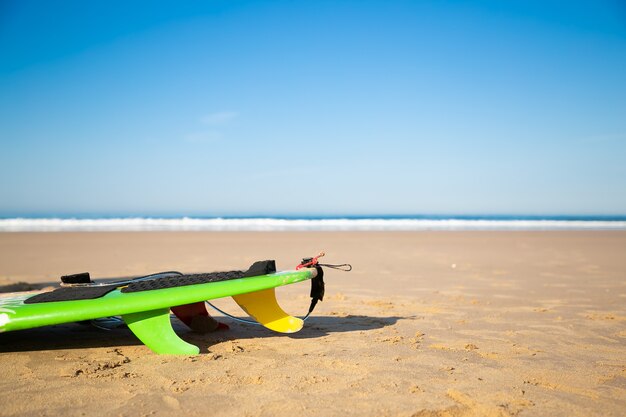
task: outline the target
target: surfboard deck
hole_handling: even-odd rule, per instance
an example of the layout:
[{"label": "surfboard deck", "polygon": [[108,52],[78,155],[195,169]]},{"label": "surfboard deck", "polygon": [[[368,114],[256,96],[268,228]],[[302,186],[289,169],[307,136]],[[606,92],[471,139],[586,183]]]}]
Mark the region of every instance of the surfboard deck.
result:
[{"label": "surfboard deck", "polygon": [[272,330],[285,333],[291,333],[300,330],[303,324],[301,319],[289,315],[280,308],[275,297],[275,288],[312,279],[318,274],[315,268],[301,268],[303,269],[219,281],[157,289],[150,289],[133,292],[125,292],[125,286],[118,287],[98,298],[29,303],[28,300],[43,293],[43,291],[0,295],[0,332],[6,332],[58,324],[82,321],[113,316],[120,316],[137,337],[156,354],[199,354],[199,348],[180,339],[173,331],[170,320],[170,308],[187,305],[230,296],[250,315],[266,327]]}]

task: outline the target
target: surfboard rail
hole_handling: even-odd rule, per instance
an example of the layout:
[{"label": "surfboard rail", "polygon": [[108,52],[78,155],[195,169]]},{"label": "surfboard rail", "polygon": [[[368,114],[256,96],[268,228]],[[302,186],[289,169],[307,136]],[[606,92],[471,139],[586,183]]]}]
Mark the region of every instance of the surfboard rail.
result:
[{"label": "surfboard rail", "polygon": [[112,316],[121,316],[133,332],[151,349],[157,353],[182,354],[198,353],[196,347],[185,342],[174,333],[169,318],[169,308],[226,297],[233,297],[240,306],[267,328],[277,331],[289,333],[300,330],[302,320],[288,315],[277,304],[274,292],[276,287],[287,285],[308,280],[316,277],[317,273],[316,268],[303,268],[296,270],[284,271],[263,275],[240,278],[222,281],[135,292],[122,292],[120,287],[99,298],[67,301],[54,301],[30,304],[24,304],[25,300],[34,295],[33,293],[4,298],[0,298],[0,332],[21,330],[30,328],[88,320]]}]

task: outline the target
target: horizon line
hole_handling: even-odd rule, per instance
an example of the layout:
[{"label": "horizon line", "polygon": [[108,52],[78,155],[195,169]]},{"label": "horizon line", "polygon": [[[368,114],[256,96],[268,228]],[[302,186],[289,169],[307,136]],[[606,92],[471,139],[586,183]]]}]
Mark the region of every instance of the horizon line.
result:
[{"label": "horizon line", "polygon": [[38,220],[38,219],[83,220],[118,219],[185,219],[263,219],[286,220],[318,220],[335,219],[358,220],[374,219],[381,220],[389,219],[406,220],[412,219],[423,220],[544,220],[590,220],[621,221],[626,220],[626,214],[600,214],[596,213],[586,214],[569,214],[557,213],[529,214],[515,213],[511,214],[453,213],[436,214],[432,213],[420,214],[315,214],[269,214],[265,213],[245,214],[167,214],[163,213],[147,214],[141,214],[132,213],[79,213],[21,214],[0,214],[0,219],[4,220],[15,219]]}]

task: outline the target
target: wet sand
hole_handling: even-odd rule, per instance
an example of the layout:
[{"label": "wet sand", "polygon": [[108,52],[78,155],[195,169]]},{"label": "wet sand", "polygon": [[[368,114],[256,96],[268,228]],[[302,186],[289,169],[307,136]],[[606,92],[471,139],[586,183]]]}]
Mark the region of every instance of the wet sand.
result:
[{"label": "wet sand", "polygon": [[[0,415],[135,415],[316,416],[626,416],[626,232],[226,233],[189,233],[0,233],[0,290],[15,289],[9,286],[23,281],[34,287],[54,286],[62,274],[89,271],[95,279],[138,275],[174,269],[189,273],[245,268],[257,259],[276,259],[279,269],[292,269],[302,257],[326,250],[328,263],[352,262],[353,272],[326,271],[327,294],[301,332],[290,336],[273,334],[266,329],[221,318],[232,329],[206,335],[194,334],[174,319],[174,326],[182,338],[201,347],[200,356],[155,356],[125,328],[108,331],[72,324],[0,334]],[[279,288],[279,302],[291,313],[302,316],[308,307],[308,283]],[[216,300],[221,308],[243,317],[242,313],[230,299]]]}]

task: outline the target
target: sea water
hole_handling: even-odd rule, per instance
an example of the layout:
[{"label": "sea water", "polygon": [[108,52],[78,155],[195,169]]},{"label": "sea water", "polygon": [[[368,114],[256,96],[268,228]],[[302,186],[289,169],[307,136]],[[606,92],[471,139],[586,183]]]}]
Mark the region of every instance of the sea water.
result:
[{"label": "sea water", "polygon": [[285,217],[264,216],[244,217],[119,217],[22,217],[0,218],[0,232],[47,232],[70,231],[461,231],[466,230],[485,231],[594,230],[626,230],[626,216],[588,216],[584,217],[568,216],[385,216]]}]

